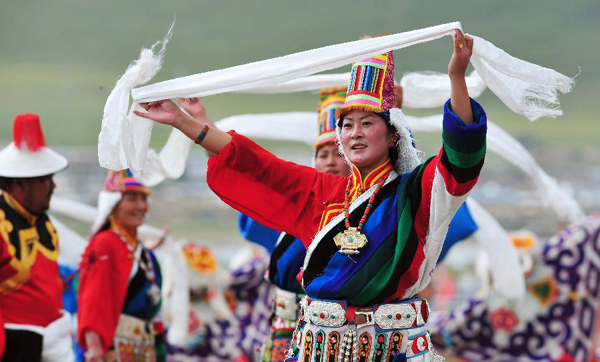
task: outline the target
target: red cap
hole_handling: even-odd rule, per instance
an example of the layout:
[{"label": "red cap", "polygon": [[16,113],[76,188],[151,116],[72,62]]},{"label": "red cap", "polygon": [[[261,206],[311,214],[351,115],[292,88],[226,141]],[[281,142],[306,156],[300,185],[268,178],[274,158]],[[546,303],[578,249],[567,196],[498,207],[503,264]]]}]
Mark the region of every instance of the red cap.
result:
[{"label": "red cap", "polygon": [[15,146],[20,150],[24,141],[29,151],[36,152],[46,146],[45,140],[42,131],[39,116],[36,114],[28,113],[30,114],[22,114],[15,117],[14,124],[13,139]]}]

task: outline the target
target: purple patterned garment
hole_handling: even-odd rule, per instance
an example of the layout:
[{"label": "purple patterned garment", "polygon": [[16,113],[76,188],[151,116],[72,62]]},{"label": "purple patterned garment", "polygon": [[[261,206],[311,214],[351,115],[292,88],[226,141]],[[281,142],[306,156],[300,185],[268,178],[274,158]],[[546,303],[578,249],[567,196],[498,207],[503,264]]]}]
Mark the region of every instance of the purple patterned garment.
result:
[{"label": "purple patterned garment", "polygon": [[447,313],[439,313],[428,324],[434,346],[445,356],[463,361],[482,361],[511,362],[520,361],[587,362],[596,361],[599,319],[598,314],[600,287],[600,214],[569,227],[543,244],[530,245],[526,253],[529,257],[530,269],[526,274],[527,294],[521,301],[506,301],[492,291],[483,296],[475,296],[466,301],[463,305]]},{"label": "purple patterned garment", "polygon": [[234,316],[233,320],[203,320],[202,312],[197,316],[200,321],[201,327],[195,339],[193,348],[184,349],[169,345],[168,356],[168,361],[173,362],[199,361],[204,362],[260,362],[261,349],[269,332],[269,321],[272,311],[273,287],[264,279],[264,274],[268,266],[268,255],[260,254],[231,271],[231,282],[227,294]]}]

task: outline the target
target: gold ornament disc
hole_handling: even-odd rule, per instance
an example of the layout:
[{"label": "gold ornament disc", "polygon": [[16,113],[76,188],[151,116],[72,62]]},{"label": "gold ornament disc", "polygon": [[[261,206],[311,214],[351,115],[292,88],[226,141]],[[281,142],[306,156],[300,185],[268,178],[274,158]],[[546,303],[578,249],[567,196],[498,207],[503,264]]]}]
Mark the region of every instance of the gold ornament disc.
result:
[{"label": "gold ornament disc", "polygon": [[337,234],[334,238],[335,245],[340,249],[340,252],[346,255],[353,255],[358,254],[360,249],[366,245],[368,241],[365,235],[359,232],[356,227],[351,227],[344,231]]}]

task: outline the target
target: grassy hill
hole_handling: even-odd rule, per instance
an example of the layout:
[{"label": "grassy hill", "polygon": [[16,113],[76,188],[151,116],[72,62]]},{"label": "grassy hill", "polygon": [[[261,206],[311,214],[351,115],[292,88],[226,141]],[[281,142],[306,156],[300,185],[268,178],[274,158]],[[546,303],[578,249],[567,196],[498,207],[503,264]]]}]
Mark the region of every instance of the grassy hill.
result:
[{"label": "grassy hill", "polygon": [[[482,99],[491,116],[511,131],[557,145],[597,144],[598,127],[595,122],[600,94],[599,2],[591,0],[528,2],[514,0],[496,1],[350,1],[287,1],[279,0],[245,1],[184,0],[168,1],[65,0],[56,2],[29,0],[4,4],[0,17],[0,144],[10,139],[12,120],[15,114],[30,111],[40,113],[49,143],[71,145],[94,145],[97,139],[104,103],[116,79],[139,53],[141,47],[150,45],[164,35],[176,13],[177,21],[163,69],[154,81],[235,65],[358,38],[364,34],[394,33],[459,20],[466,31],[486,38],[515,56],[552,68],[569,75],[581,74],[574,92],[563,97],[564,119],[531,124],[509,113],[489,91]],[[297,110],[314,110],[316,102],[313,94],[272,96],[221,95],[206,99],[210,114],[215,119],[237,113]],[[429,43],[396,52],[396,72],[423,70],[445,71],[450,54],[450,40]],[[168,131],[160,128],[153,138],[154,144],[163,141]]]}]

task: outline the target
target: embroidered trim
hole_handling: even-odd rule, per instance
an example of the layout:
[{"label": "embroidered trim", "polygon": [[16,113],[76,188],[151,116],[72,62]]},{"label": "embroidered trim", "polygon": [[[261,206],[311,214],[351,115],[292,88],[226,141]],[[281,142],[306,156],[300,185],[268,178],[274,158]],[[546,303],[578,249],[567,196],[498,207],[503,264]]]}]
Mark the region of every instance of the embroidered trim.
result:
[{"label": "embroidered trim", "polygon": [[401,353],[402,348],[403,336],[401,332],[399,331],[394,331],[390,337],[389,340],[389,346],[386,361],[390,362],[394,361],[396,356]]},{"label": "embroidered trim", "polygon": [[430,351],[430,344],[431,344],[430,340],[429,335],[426,330],[416,335],[408,337],[408,344],[406,354],[407,359],[415,358],[424,354]]},{"label": "embroidered trim", "polygon": [[320,330],[316,333],[315,338],[315,357],[314,361],[316,362],[320,362],[324,361],[325,349],[325,343],[326,345],[325,336],[326,336],[324,330]]},{"label": "embroidered trim", "polygon": [[31,226],[34,226],[37,220],[37,217],[28,212],[20,203],[13,198],[6,192],[2,192],[2,197],[3,195],[4,199],[8,205],[10,207],[28,221]]},{"label": "embroidered trim", "polygon": [[329,334],[328,340],[327,359],[328,362],[337,362],[338,360],[338,356],[340,344],[340,334],[336,331],[334,331]]},{"label": "embroidered trim", "polygon": [[308,361],[306,362],[312,361],[311,356],[312,358],[313,340],[313,335],[312,331],[308,330],[306,333],[304,342],[303,357],[303,361]]},{"label": "embroidered trim", "polygon": [[368,362],[372,344],[372,339],[371,335],[367,332],[363,332],[360,336],[358,340],[358,362]]},{"label": "embroidered trim", "polygon": [[385,358],[386,354],[387,346],[387,336],[385,333],[379,332],[375,335],[373,350],[374,348],[372,359],[375,362],[383,362]]}]

